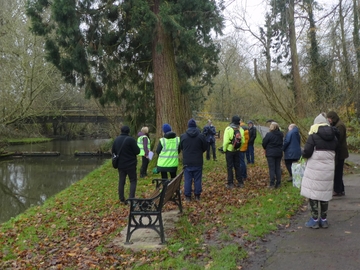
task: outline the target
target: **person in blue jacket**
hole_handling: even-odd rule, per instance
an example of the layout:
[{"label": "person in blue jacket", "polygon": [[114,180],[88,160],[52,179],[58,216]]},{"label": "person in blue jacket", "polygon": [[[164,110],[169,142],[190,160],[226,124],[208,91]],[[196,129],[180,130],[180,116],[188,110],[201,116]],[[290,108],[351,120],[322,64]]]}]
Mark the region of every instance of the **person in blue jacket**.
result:
[{"label": "person in blue jacket", "polygon": [[291,167],[293,162],[297,162],[300,159],[301,155],[301,143],[300,136],[298,128],[295,124],[290,124],[288,128],[289,131],[287,133],[285,137],[283,145],[284,157],[285,164],[290,176],[288,179],[289,182],[292,182],[292,171]]},{"label": "person in blue jacket", "polygon": [[210,148],[212,149],[213,159],[215,162],[216,160],[216,151],[215,140],[216,130],[214,126],[213,127],[212,122],[209,118],[207,125],[203,128],[203,133],[206,137],[206,141],[208,142],[208,147],[206,153],[206,159],[209,160],[210,160]]}]

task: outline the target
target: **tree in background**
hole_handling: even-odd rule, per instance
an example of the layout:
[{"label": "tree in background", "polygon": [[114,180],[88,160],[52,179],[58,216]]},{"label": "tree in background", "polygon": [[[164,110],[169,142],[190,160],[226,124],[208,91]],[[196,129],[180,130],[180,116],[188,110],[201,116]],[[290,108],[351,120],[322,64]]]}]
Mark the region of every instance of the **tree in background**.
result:
[{"label": "tree in background", "polygon": [[43,48],[44,43],[43,39],[32,34],[28,31],[30,25],[25,13],[25,0],[18,0],[14,1],[0,0],[1,9],[0,12],[0,70],[1,74],[0,79],[0,124],[7,126],[15,123],[19,124],[22,119],[38,115],[50,107],[54,110],[58,107],[65,96],[71,96],[74,101],[76,98],[76,89],[67,84],[62,80],[59,71],[50,63],[46,63],[44,58],[45,56]]},{"label": "tree in background", "polygon": [[[140,110],[146,118],[147,113],[156,108],[156,126],[161,127],[162,123],[167,122],[171,124],[176,132],[183,131],[191,114],[189,100],[189,96],[201,86],[212,84],[211,80],[218,72],[217,65],[219,48],[213,41],[212,34],[220,34],[223,27],[223,1],[207,0],[184,0],[180,1],[144,0],[131,1],[85,0],[80,1],[66,0],[29,0],[27,10],[32,20],[32,32],[45,37],[46,41],[47,60],[52,62],[62,73],[68,82],[86,87],[86,96],[96,98],[103,105],[113,102],[124,106],[133,113],[130,118],[138,117]],[[157,136],[161,135],[161,129],[157,128]],[[192,84],[196,81],[197,85]]]},{"label": "tree in background", "polygon": [[307,85],[310,90],[313,97],[313,104],[317,107],[319,111],[327,111],[329,102],[332,105],[336,99],[334,82],[333,78],[331,74],[331,68],[332,60],[325,56],[321,54],[317,38],[317,28],[314,16],[314,10],[316,7],[316,3],[312,0],[303,1],[304,8],[307,13],[307,18],[309,22],[308,37],[310,45],[308,50],[309,68],[308,77],[308,81]]}]

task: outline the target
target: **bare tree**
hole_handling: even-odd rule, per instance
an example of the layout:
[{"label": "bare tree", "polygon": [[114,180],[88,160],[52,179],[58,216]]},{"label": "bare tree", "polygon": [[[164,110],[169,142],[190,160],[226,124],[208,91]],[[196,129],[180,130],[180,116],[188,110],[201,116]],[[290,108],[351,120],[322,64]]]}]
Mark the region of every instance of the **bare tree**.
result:
[{"label": "bare tree", "polygon": [[[28,31],[29,25],[24,9],[25,1],[23,0],[12,1],[0,0],[2,8],[0,12],[0,51],[1,55],[0,62],[1,75],[0,80],[0,106],[2,116],[0,122],[5,125],[9,125],[25,118],[37,115],[50,107],[55,110],[57,104],[74,89],[63,82],[59,73],[53,65],[45,62],[44,43],[42,39],[33,35]],[[73,95],[72,100],[76,100]]]}]

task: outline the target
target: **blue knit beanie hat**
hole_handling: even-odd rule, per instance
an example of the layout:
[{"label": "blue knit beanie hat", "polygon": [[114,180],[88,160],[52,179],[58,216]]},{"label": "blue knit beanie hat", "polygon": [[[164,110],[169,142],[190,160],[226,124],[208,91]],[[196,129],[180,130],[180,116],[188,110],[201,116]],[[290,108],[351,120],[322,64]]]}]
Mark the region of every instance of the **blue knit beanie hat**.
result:
[{"label": "blue knit beanie hat", "polygon": [[171,126],[169,124],[165,123],[164,125],[163,123],[162,129],[164,133],[166,133],[172,130]]}]

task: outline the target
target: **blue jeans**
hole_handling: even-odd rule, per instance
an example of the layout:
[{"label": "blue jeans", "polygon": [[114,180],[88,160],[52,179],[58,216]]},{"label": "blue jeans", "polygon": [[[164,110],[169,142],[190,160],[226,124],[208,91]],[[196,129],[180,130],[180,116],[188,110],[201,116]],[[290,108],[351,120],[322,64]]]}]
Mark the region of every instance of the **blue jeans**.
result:
[{"label": "blue jeans", "polygon": [[247,163],[250,164],[254,164],[254,145],[248,145],[248,150],[247,148],[246,155]]},{"label": "blue jeans", "polygon": [[282,157],[267,157],[268,166],[269,168],[270,182],[270,186],[272,186],[279,187],[281,184],[281,163]]},{"label": "blue jeans", "polygon": [[192,191],[192,182],[194,182],[194,194],[200,196],[202,191],[202,166],[201,166],[192,167],[186,166],[184,170],[184,195],[187,197],[191,197]]},{"label": "blue jeans", "polygon": [[241,152],[240,150],[240,165],[241,175],[243,179],[246,179],[247,177],[247,169],[245,160],[245,156],[246,152]]}]

